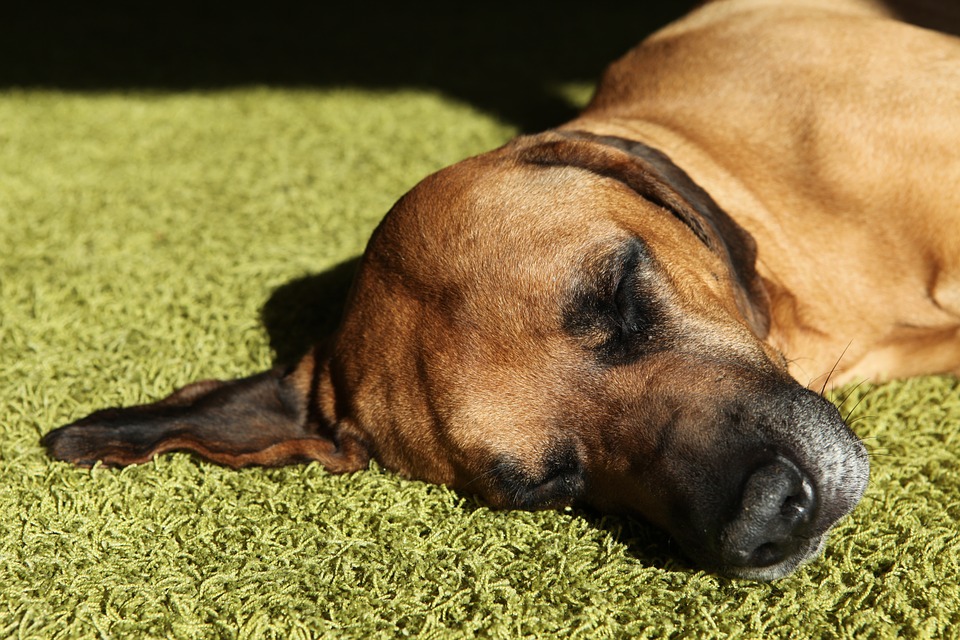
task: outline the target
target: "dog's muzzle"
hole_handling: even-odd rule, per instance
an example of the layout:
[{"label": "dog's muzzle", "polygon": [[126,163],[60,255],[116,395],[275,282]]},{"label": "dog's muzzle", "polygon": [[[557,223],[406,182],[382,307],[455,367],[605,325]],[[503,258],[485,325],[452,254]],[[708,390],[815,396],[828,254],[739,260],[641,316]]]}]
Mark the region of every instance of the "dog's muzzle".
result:
[{"label": "dog's muzzle", "polygon": [[692,557],[733,577],[767,580],[783,577],[820,552],[830,528],[856,506],[865,491],[869,475],[869,461],[865,447],[843,421],[835,406],[813,392],[797,387],[752,399],[749,410],[743,402],[726,412],[728,440],[717,452],[693,490],[685,492],[691,519],[672,522],[675,535]]}]

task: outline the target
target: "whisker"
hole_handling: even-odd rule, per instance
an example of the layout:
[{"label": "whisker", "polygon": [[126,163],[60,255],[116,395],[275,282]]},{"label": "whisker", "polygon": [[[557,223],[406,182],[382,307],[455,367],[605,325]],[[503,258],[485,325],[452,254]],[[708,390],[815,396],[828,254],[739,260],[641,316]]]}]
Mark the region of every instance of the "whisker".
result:
[{"label": "whisker", "polygon": [[846,345],[830,371],[827,375],[822,386],[820,392],[820,394],[822,397],[826,389],[827,385],[835,372],[846,352],[852,344],[852,340]]},{"label": "whisker", "polygon": [[846,423],[863,401],[870,393],[866,393],[860,398],[850,410],[845,417],[844,420]]},{"label": "whisker", "polygon": [[490,468],[483,472],[475,476],[464,485],[466,487],[476,482],[494,474],[500,468],[500,464],[493,464]]},{"label": "whisker", "polygon": [[[863,378],[853,387],[849,390],[839,402],[841,406],[846,403],[849,398],[863,385],[868,382],[868,378]],[[865,396],[868,395],[870,391],[869,390]]]}]

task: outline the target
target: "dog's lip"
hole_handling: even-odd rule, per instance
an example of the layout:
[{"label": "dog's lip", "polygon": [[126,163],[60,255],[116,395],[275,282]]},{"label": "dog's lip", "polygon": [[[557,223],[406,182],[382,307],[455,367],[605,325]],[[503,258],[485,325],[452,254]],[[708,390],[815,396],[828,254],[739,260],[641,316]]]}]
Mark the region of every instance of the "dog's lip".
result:
[{"label": "dog's lip", "polygon": [[720,565],[719,572],[732,578],[762,581],[770,581],[779,579],[789,575],[802,565],[819,557],[825,545],[829,530],[818,535],[806,538],[803,544],[792,554],[776,563],[764,566],[750,566]]},{"label": "dog's lip", "polygon": [[818,558],[826,544],[832,526],[827,526],[825,530],[807,533],[797,537],[798,545],[793,551],[778,561],[766,565],[746,564],[734,564],[724,561],[716,550],[710,551],[700,543],[688,544],[692,541],[674,536],[690,558],[705,569],[730,578],[758,581],[771,581],[787,577],[801,566]]}]

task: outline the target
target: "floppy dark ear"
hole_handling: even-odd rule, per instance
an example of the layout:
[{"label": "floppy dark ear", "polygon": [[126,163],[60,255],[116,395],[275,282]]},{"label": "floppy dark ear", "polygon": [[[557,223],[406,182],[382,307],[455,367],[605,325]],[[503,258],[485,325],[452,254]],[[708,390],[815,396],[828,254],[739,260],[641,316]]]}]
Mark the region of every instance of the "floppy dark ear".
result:
[{"label": "floppy dark ear", "polygon": [[663,153],[642,143],[612,136],[601,136],[579,131],[545,133],[535,138],[540,142],[522,150],[522,160],[536,164],[577,167],[622,182],[644,198],[668,210],[681,221],[708,247],[724,259],[733,277],[737,305],[744,318],[759,337],[764,339],[769,331],[769,304],[765,290],[756,272],[756,244],[752,236],[723,211],[709,195]]},{"label": "floppy dark ear", "polygon": [[316,460],[333,473],[356,471],[366,466],[370,458],[369,449],[348,421],[333,423],[322,415],[320,394],[329,382],[327,369],[316,353],[310,353],[290,370],[275,369],[243,379],[228,381],[207,380],[186,386],[161,401],[132,407],[105,409],[47,434],[41,441],[52,457],[88,467],[99,461],[109,466],[123,466],[145,462],[159,454],[171,451],[189,451],[215,462],[236,468],[251,466],[276,466]]}]

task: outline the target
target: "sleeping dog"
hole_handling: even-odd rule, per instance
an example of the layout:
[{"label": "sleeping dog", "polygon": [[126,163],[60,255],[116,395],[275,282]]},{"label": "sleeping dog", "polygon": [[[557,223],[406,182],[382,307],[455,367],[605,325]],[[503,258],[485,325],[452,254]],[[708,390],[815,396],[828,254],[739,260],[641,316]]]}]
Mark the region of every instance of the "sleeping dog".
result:
[{"label": "sleeping dog", "polygon": [[427,177],[393,207],[368,242],[339,330],[295,364],[237,381],[198,381],[151,405],[102,410],[48,434],[43,441],[52,456],[81,465],[139,463],[166,451],[185,450],[233,467],[318,461],[334,474],[363,469],[371,459],[401,474],[477,494],[497,508],[548,509],[574,504],[639,515],[667,530],[690,557],[704,566],[737,577],[775,580],[818,553],[831,526],[854,508],[866,488],[870,468],[865,448],[818,392],[830,371],[835,383],[960,369],[960,40],[907,24],[872,0],[722,0],[707,4],[643,42],[606,70],[593,100],[578,118],[551,131],[524,137]]}]

